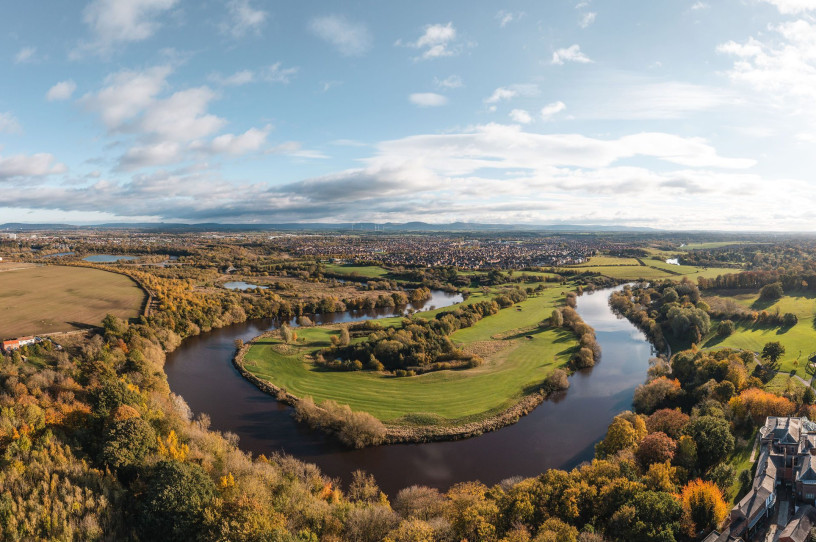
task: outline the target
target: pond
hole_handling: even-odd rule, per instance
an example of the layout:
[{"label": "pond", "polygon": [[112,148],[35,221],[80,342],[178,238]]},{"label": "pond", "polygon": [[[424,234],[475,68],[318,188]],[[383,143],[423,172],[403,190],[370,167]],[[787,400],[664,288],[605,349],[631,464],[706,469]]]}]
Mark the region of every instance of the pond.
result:
[{"label": "pond", "polygon": [[125,261],[136,260],[137,258],[133,256],[120,255],[98,254],[95,255],[91,255],[84,258],[83,257],[83,261],[98,263],[112,263],[120,261]]},{"label": "pond", "polygon": [[[213,429],[235,433],[242,449],[256,453],[285,452],[305,461],[317,464],[324,473],[348,483],[354,470],[362,469],[374,475],[383,490],[393,497],[399,489],[415,484],[445,489],[458,482],[478,479],[487,484],[493,484],[509,477],[536,475],[549,468],[570,468],[592,457],[595,443],[602,439],[612,418],[622,411],[630,408],[635,387],[644,382],[652,349],[644,334],[626,320],[617,317],[609,308],[608,299],[612,288],[579,296],[577,310],[588,324],[593,327],[602,350],[602,360],[593,368],[575,373],[570,379],[570,389],[563,397],[547,401],[516,424],[466,440],[417,444],[403,444],[352,450],[345,448],[333,438],[297,422],[291,417],[291,408],[281,404],[241,377],[231,362],[236,338],[247,341],[276,325],[272,320],[249,321],[189,338],[174,352],[169,355],[165,368],[172,391],[183,396],[195,413],[204,412],[210,415]],[[391,315],[389,310],[374,310],[318,315],[314,317],[316,323],[348,322]],[[436,291],[432,300],[437,307],[458,302],[451,295]]]}]

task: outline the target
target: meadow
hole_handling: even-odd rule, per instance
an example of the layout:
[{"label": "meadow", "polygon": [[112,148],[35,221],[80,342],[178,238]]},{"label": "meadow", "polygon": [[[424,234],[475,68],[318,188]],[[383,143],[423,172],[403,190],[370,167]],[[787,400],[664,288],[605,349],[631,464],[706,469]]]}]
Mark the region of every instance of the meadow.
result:
[{"label": "meadow", "polygon": [[99,325],[108,312],[125,319],[138,316],[146,295],[133,280],[123,275],[85,267],[43,266],[10,270],[0,273],[0,337],[7,338],[74,330]]},{"label": "meadow", "polygon": [[479,420],[507,409],[526,395],[537,390],[542,381],[556,368],[565,365],[574,351],[577,343],[572,333],[563,329],[537,328],[537,324],[563,303],[562,287],[553,287],[542,293],[481,320],[472,327],[457,331],[451,339],[460,346],[480,353],[487,359],[483,366],[471,369],[438,371],[411,377],[397,378],[387,374],[368,371],[340,372],[324,370],[309,362],[306,356],[318,348],[329,345],[331,335],[339,334],[338,326],[298,329],[298,346],[284,345],[276,338],[260,338],[246,355],[243,366],[253,374],[299,397],[309,396],[319,402],[328,399],[349,405],[353,410],[368,412],[383,421],[395,424],[427,423],[452,424]]},{"label": "meadow", "polygon": [[337,274],[344,275],[354,275],[369,278],[380,278],[388,274],[387,270],[379,266],[342,265],[340,264],[326,264],[325,267],[326,271]]},{"label": "meadow", "polygon": [[[720,338],[715,334],[719,321],[712,320],[712,332],[703,340],[703,348],[738,348],[759,352],[767,342],[778,341],[785,347],[786,352],[780,361],[780,370],[787,371],[797,370],[797,374],[807,379],[804,373],[808,358],[816,352],[816,328],[814,328],[814,313],[816,313],[816,295],[811,292],[800,291],[791,293],[772,303],[760,301],[758,292],[720,292],[718,297],[726,297],[735,301],[747,309],[759,311],[764,310],[770,313],[794,313],[798,318],[798,323],[790,327],[760,325],[749,322],[735,322],[735,332],[727,338]],[[703,300],[711,301],[712,294],[708,294]]]}]

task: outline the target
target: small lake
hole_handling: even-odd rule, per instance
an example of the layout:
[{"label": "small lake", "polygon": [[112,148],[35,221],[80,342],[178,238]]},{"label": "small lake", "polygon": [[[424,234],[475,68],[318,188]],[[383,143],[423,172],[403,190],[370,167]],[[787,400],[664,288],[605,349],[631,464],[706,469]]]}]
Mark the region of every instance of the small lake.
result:
[{"label": "small lake", "polygon": [[91,255],[84,258],[83,257],[83,261],[98,263],[112,263],[120,261],[127,261],[136,260],[137,258],[133,256],[117,255],[98,254],[96,255]]},{"label": "small lake", "polygon": [[250,290],[258,288],[265,289],[269,288],[266,286],[261,286],[253,284],[248,283],[243,281],[230,281],[232,282],[227,282],[222,285],[225,288],[232,290]]},{"label": "small lake", "polygon": [[[325,474],[348,482],[354,469],[362,469],[374,475],[381,488],[393,497],[399,489],[416,484],[446,489],[455,483],[472,480],[493,484],[512,476],[534,476],[550,468],[571,468],[593,457],[595,443],[602,439],[612,418],[622,411],[630,408],[635,387],[644,382],[652,349],[643,333],[626,320],[616,316],[607,304],[612,288],[579,296],[577,310],[588,324],[593,327],[602,350],[602,360],[593,368],[575,373],[570,379],[571,386],[566,395],[547,401],[516,424],[473,438],[457,441],[392,445],[350,450],[332,438],[295,421],[291,415],[291,408],[281,404],[241,377],[231,362],[236,338],[247,341],[276,325],[272,320],[255,320],[216,330],[186,339],[176,351],[168,355],[165,368],[172,391],[183,396],[195,413],[204,412],[210,416],[212,429],[236,433],[241,449],[257,453],[283,452],[319,466]],[[317,324],[355,321],[392,315],[383,309],[318,315],[313,318]],[[426,305],[440,307],[457,302],[462,297],[436,291]]]}]

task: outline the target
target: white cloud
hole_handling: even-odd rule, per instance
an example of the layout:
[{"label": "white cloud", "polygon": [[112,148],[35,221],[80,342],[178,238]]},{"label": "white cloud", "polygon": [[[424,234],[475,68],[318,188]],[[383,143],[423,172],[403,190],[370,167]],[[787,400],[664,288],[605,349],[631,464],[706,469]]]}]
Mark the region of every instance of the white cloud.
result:
[{"label": "white cloud", "polygon": [[579,26],[585,29],[589,27],[589,26],[593,24],[597,16],[597,12],[588,12],[583,14],[579,22]]},{"label": "white cloud", "polygon": [[763,40],[752,38],[740,43],[731,40],[718,46],[718,52],[730,55],[735,58],[733,65],[728,74],[732,81],[740,83],[757,92],[767,104],[794,114],[803,114],[815,118],[812,104],[816,96],[816,23],[805,20],[795,20],[768,27],[772,34],[762,36]]},{"label": "white cloud", "polygon": [[732,91],[724,89],[676,81],[658,82],[643,78],[628,78],[619,83],[609,83],[603,103],[590,103],[581,108],[579,117],[596,119],[661,120],[682,118],[696,112],[717,110],[738,105],[745,105],[745,99]]},{"label": "white cloud", "polygon": [[21,127],[18,121],[12,113],[8,112],[0,112],[0,133],[18,133],[22,131]]},{"label": "white cloud", "polygon": [[579,44],[575,44],[567,48],[563,48],[556,50],[553,54],[551,63],[557,65],[562,65],[566,62],[587,63],[593,62],[580,50]]},{"label": "white cloud", "polygon": [[521,109],[513,109],[509,114],[510,118],[516,122],[524,124],[528,124],[532,122],[532,117],[528,111]]},{"label": "white cloud", "polygon": [[558,101],[549,104],[542,108],[540,113],[543,120],[549,120],[556,114],[565,110],[566,106],[562,101]]},{"label": "white cloud", "polygon": [[409,101],[414,104],[421,107],[436,107],[445,105],[449,100],[444,96],[436,93],[414,93],[409,95]]},{"label": "white cloud", "polygon": [[186,141],[205,137],[217,131],[225,125],[226,121],[220,117],[207,113],[208,105],[217,95],[206,86],[179,91],[164,99],[155,101],[147,108],[138,125],[140,130],[164,140],[177,141]]},{"label": "white cloud", "polygon": [[35,56],[37,49],[34,47],[29,46],[21,48],[15,56],[15,63],[19,64],[29,62],[33,60]]},{"label": "white cloud", "polygon": [[[457,37],[457,32],[451,21],[445,24],[431,24],[426,26],[423,34],[414,42],[406,44],[410,47],[424,50],[418,59],[430,59],[453,56],[459,53],[459,48],[454,44]],[[398,40],[397,45],[402,44]]]},{"label": "white cloud", "polygon": [[160,25],[155,18],[175,6],[178,0],[92,0],[83,11],[83,20],[91,29],[95,37],[94,41],[82,43],[74,56],[79,55],[83,52],[89,51],[105,55],[110,53],[112,49],[116,44],[142,41],[151,37]]},{"label": "white cloud", "polygon": [[124,70],[106,77],[105,82],[106,86],[95,94],[87,94],[79,101],[89,109],[98,112],[108,129],[114,131],[123,128],[124,123],[134,118],[153,102],[155,98],[166,85],[166,79],[172,70],[167,66],[159,66],[140,71]]},{"label": "white cloud", "polygon": [[57,83],[48,90],[46,97],[48,101],[61,101],[70,99],[78,86],[71,80],[65,80]]},{"label": "white cloud", "polygon": [[286,84],[290,83],[292,77],[299,71],[298,67],[283,68],[281,62],[277,62],[274,64],[269,66],[262,71],[261,76],[264,80],[269,82]]},{"label": "white cloud", "polygon": [[240,86],[251,83],[255,81],[255,75],[253,71],[249,70],[240,70],[228,76],[222,76],[221,74],[215,73],[212,74],[207,78],[214,83],[223,86]]},{"label": "white cloud", "polygon": [[515,84],[507,87],[499,87],[487,98],[484,101],[489,104],[493,104],[512,99],[518,96],[527,97],[537,96],[539,92],[539,86],[535,84]]},{"label": "white cloud", "polygon": [[249,0],[230,0],[227,4],[229,15],[229,21],[222,23],[221,28],[222,32],[230,35],[234,38],[241,38],[250,33],[259,34],[261,29],[268,17],[268,13],[262,10],[258,9],[252,7]]},{"label": "white cloud", "polygon": [[710,8],[710,5],[708,3],[701,1],[697,1],[692,5],[690,9],[694,11],[702,10]]},{"label": "white cloud", "polygon": [[448,89],[453,89],[465,86],[461,77],[457,75],[451,75],[446,78],[441,80],[435,77],[434,80],[434,85],[439,88]]},{"label": "white cloud", "polygon": [[314,34],[332,45],[344,56],[359,56],[365,53],[370,49],[372,42],[371,34],[365,24],[351,21],[342,16],[336,15],[330,15],[315,18],[310,21],[309,28]]},{"label": "white cloud", "polygon": [[200,144],[192,145],[191,148],[213,154],[225,154],[237,156],[257,151],[266,143],[266,139],[271,128],[268,126],[261,130],[253,127],[242,134],[225,134],[217,136],[208,144]]},{"label": "white cloud", "polygon": [[38,177],[54,174],[64,173],[67,169],[65,165],[60,163],[55,163],[55,157],[47,153],[37,153],[39,154],[27,155],[20,154],[6,157],[0,155],[0,180],[6,180],[15,178]]},{"label": "white cloud", "polygon": [[182,160],[181,149],[181,145],[173,141],[163,141],[158,143],[145,145],[136,145],[127,150],[125,154],[120,158],[119,162],[118,169],[126,171],[149,167],[171,164]]},{"label": "white cloud", "polygon": [[777,8],[780,13],[785,14],[797,14],[806,13],[810,11],[816,11],[816,4],[811,0],[762,0],[773,5]]},{"label": "white cloud", "polygon": [[504,10],[500,10],[495,14],[495,19],[499,21],[499,25],[502,29],[512,22],[520,20],[524,16],[524,12],[509,12]]}]

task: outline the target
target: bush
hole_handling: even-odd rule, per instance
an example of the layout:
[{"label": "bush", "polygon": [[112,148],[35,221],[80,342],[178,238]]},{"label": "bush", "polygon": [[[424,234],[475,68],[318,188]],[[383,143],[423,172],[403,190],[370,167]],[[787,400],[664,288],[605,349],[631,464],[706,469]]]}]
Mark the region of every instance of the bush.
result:
[{"label": "bush", "polygon": [[776,282],[763,286],[760,290],[760,299],[767,301],[774,301],[780,299],[784,295],[784,291],[781,282]]},{"label": "bush", "polygon": [[563,369],[556,369],[553,373],[546,378],[543,388],[546,393],[550,393],[565,390],[569,388],[569,382],[567,374]]},{"label": "bush", "polygon": [[725,338],[733,334],[735,330],[735,326],[733,321],[729,320],[723,320],[719,325],[717,331],[718,336]]}]

